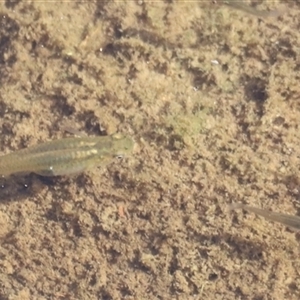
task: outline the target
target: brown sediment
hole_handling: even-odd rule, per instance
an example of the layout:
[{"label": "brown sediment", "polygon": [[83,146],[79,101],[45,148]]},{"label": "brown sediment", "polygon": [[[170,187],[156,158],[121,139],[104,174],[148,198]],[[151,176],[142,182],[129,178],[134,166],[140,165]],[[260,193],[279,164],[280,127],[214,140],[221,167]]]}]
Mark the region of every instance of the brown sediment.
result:
[{"label": "brown sediment", "polygon": [[137,146],[135,154],[99,170],[95,168],[72,178],[48,178],[33,176],[0,181],[0,299],[170,299],[300,299],[299,268],[300,247],[297,236],[274,224],[250,215],[245,226],[237,225],[237,213],[230,218],[222,211],[234,198],[238,203],[242,198],[258,207],[267,207],[273,211],[295,212],[299,209],[300,105],[299,67],[300,33],[298,27],[299,8],[296,2],[285,3],[291,12],[278,19],[270,18],[263,22],[223,7],[216,7],[209,1],[68,1],[2,1],[0,5],[0,155],[66,136],[60,126],[67,121],[89,136],[109,135],[118,132],[135,139]]}]

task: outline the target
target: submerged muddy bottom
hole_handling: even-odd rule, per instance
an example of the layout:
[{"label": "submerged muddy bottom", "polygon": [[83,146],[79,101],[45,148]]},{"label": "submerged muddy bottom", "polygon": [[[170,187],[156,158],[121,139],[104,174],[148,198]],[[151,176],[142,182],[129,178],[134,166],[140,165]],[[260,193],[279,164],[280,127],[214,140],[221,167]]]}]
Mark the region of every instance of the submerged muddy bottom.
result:
[{"label": "submerged muddy bottom", "polygon": [[[137,146],[132,154],[103,167],[96,167],[75,176],[50,178],[33,175],[8,178],[0,181],[0,294],[3,299],[272,299],[299,299],[299,236],[279,224],[275,224],[240,210],[229,214],[227,208],[230,203],[239,202],[297,216],[299,208],[299,101],[299,59],[298,6],[292,3],[285,14],[275,19],[260,19],[228,7],[189,2],[159,3],[118,2],[74,3],[5,2],[1,4],[0,49],[0,103],[1,153],[4,154],[42,142],[67,136],[62,129],[65,123],[91,136],[103,136],[119,132],[133,138]],[[267,2],[256,7],[261,10],[277,9]]]}]

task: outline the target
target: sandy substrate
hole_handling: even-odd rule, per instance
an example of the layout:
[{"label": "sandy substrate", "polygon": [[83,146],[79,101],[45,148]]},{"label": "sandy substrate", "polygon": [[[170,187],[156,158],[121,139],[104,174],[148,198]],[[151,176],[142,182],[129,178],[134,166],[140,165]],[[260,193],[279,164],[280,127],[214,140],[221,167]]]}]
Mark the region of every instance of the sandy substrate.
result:
[{"label": "sandy substrate", "polygon": [[[77,176],[62,178],[45,178],[33,175],[2,180],[0,194],[0,299],[181,299],[300,299],[300,258],[299,236],[282,225],[269,222],[252,214],[241,211],[228,213],[227,205],[235,201],[294,215],[300,213],[299,169],[300,145],[300,61],[299,4],[289,3],[287,12],[279,18],[260,19],[231,8],[206,3],[177,1],[153,2],[132,1],[120,2],[74,3],[15,1],[0,3],[0,150],[3,154],[45,141],[67,136],[62,128],[66,123],[90,135],[104,135],[119,132],[131,136],[136,142],[134,153],[122,160],[115,160],[106,168],[97,167]],[[258,9],[274,9],[279,4],[261,3]]]}]

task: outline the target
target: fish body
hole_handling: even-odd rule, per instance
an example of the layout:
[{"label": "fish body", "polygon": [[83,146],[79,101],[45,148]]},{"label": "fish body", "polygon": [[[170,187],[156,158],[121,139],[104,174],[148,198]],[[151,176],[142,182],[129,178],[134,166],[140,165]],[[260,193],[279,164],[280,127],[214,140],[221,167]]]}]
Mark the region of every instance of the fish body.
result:
[{"label": "fish body", "polygon": [[118,134],[98,137],[75,137],[59,139],[43,143],[7,154],[0,157],[0,175],[5,176],[18,173],[35,173],[44,176],[53,176],[70,175],[84,171],[92,167],[109,163],[114,157],[123,155],[132,151],[134,143],[131,138]]},{"label": "fish body", "polygon": [[281,223],[287,226],[297,230],[300,230],[300,217],[281,213],[274,212],[267,210],[239,203],[234,203],[230,205],[229,204],[229,209],[232,210],[239,209],[243,209],[247,211],[252,212],[267,219],[268,220]]},{"label": "fish body", "polygon": [[275,18],[280,16],[286,12],[286,8],[282,7],[276,10],[268,11],[263,10],[259,10],[246,4],[245,2],[233,0],[225,0],[223,3],[231,7],[244,12],[260,18],[269,18],[267,17]]}]

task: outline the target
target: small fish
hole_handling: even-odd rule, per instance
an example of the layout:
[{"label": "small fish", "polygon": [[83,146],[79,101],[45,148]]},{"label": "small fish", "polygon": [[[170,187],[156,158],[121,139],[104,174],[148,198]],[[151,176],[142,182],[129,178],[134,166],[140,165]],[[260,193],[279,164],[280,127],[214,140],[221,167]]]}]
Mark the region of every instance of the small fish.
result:
[{"label": "small fish", "polygon": [[6,155],[0,156],[0,175],[5,176],[20,173],[35,173],[44,176],[53,176],[70,175],[82,172],[92,167],[107,164],[115,157],[121,156],[132,151],[134,143],[131,138],[118,134],[114,134],[109,136],[93,137],[75,137],[59,139],[47,142],[10,153]]},{"label": "small fish", "polygon": [[223,3],[231,7],[236,9],[247,13],[260,18],[266,18],[270,17],[275,18],[285,13],[287,9],[283,8],[278,8],[280,9],[270,11],[258,10],[246,4],[241,1],[231,0],[225,0]]},{"label": "small fish", "polygon": [[269,220],[281,223],[287,226],[297,230],[300,230],[300,217],[298,216],[289,215],[270,211],[263,209],[246,205],[239,203],[234,203],[229,205],[229,210],[242,209],[246,210],[247,211],[252,212]]}]

